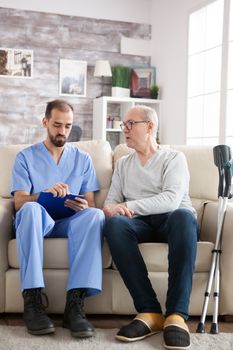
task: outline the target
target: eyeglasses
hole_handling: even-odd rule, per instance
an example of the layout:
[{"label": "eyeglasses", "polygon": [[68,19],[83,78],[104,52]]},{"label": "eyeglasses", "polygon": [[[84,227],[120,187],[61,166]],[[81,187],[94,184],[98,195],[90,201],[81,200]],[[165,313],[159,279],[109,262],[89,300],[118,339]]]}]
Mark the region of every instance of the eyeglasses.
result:
[{"label": "eyeglasses", "polygon": [[123,132],[125,129],[130,130],[132,129],[134,124],[143,123],[147,123],[150,121],[127,121],[126,123],[124,122],[121,123],[120,126]]}]

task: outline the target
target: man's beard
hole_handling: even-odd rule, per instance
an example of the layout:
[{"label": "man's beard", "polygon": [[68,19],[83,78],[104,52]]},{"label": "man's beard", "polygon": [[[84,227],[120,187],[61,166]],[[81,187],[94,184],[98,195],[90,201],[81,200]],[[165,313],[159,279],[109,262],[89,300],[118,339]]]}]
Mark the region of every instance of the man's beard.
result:
[{"label": "man's beard", "polygon": [[[49,133],[48,132],[49,138],[50,140],[53,145],[57,147],[63,147],[65,145],[66,141],[66,137],[63,135],[59,135],[61,134],[56,135],[55,137],[53,136]],[[61,136],[65,139],[59,139],[61,140],[56,139],[60,136]]]}]

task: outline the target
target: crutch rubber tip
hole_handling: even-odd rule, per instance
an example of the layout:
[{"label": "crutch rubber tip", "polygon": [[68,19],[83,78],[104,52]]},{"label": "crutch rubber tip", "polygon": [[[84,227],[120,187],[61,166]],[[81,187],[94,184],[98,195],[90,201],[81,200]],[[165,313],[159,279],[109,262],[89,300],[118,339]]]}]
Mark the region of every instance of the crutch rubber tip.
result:
[{"label": "crutch rubber tip", "polygon": [[218,328],[218,324],[216,323],[212,323],[210,331],[211,334],[218,334],[219,333]]},{"label": "crutch rubber tip", "polygon": [[205,333],[205,329],[204,324],[205,323],[199,322],[196,332],[197,333]]}]

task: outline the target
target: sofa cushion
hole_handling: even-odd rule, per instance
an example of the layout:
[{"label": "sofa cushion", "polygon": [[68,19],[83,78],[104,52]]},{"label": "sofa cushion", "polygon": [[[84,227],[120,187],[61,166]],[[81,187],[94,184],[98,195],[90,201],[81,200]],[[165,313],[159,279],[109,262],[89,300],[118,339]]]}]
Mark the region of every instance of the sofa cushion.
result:
[{"label": "sofa cushion", "polygon": [[0,188],[0,196],[3,197],[7,198],[11,197],[10,191],[11,185],[11,177],[13,164],[17,153],[29,146],[25,144],[20,144],[22,145],[1,145],[0,148],[0,171],[1,175]]},{"label": "sofa cushion", "polygon": [[[217,200],[218,178],[218,168],[214,165],[213,152],[213,147],[209,146],[198,146],[176,145],[161,145],[161,147],[172,148],[177,150],[183,152],[186,157],[190,174],[190,187],[189,194],[191,198],[196,198],[208,200]],[[121,157],[130,153],[134,152],[134,150],[126,146],[126,144],[119,144],[114,150],[113,158],[114,164]]]},{"label": "sofa cushion", "polygon": [[109,142],[100,140],[91,140],[89,141],[82,141],[75,143],[73,143],[85,151],[91,156],[96,172],[100,187],[100,191],[98,191],[95,195],[96,206],[99,208],[102,208],[110,186],[112,175],[113,170],[112,165],[112,150]]},{"label": "sofa cushion", "polygon": [[197,221],[200,228],[202,224],[202,221],[203,215],[204,213],[205,205],[209,202],[211,201],[203,199],[195,198],[191,198],[192,205],[195,209],[197,214]]},{"label": "sofa cushion", "polygon": [[122,157],[134,152],[134,149],[127,147],[127,145],[125,144],[120,144],[116,146],[113,153],[113,163],[115,166],[116,161]]},{"label": "sofa cushion", "polygon": [[213,154],[213,146],[196,146],[176,145],[172,145],[171,147],[184,153],[186,157],[190,174],[190,189],[189,191],[190,197],[204,199],[213,200],[217,200],[218,182],[219,181],[218,174],[218,170],[214,163]]},{"label": "sofa cushion", "polygon": [[[148,271],[153,272],[168,272],[168,244],[164,243],[139,243],[139,248],[147,267]],[[207,272],[210,270],[212,254],[211,254],[213,247],[214,249],[214,244],[210,242],[203,242],[199,241],[197,248],[197,255],[195,265],[195,272]],[[114,262],[113,264],[113,268],[116,269]]]},{"label": "sofa cushion", "polygon": [[[68,248],[68,240],[65,238],[46,238],[44,241],[44,269],[68,269],[69,267],[68,256],[67,252]],[[19,268],[19,262],[17,257],[16,246],[16,239],[11,239],[8,244],[8,259],[10,267],[15,268]],[[103,256],[102,260],[103,264],[103,268],[107,268],[111,266],[112,259],[109,250],[107,243],[104,240],[103,251]]]},{"label": "sofa cushion", "polygon": [[[110,185],[112,174],[112,151],[110,145],[107,141],[97,140],[91,140],[89,141],[83,141],[72,143],[87,152],[91,156],[97,175],[100,186],[100,191],[95,195],[96,203],[97,207],[101,208],[102,207]],[[1,178],[0,185],[0,197],[10,198],[11,176],[13,163],[17,153],[30,145],[0,145],[0,160],[1,158],[0,167]]]}]

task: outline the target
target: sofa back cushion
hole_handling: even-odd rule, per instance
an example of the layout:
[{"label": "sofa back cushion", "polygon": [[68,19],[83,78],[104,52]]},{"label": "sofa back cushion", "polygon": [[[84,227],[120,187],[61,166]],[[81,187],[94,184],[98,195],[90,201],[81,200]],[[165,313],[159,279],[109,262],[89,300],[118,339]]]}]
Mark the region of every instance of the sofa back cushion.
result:
[{"label": "sofa back cushion", "polygon": [[[72,143],[87,152],[91,157],[93,161],[96,171],[100,186],[100,191],[96,195],[96,201],[97,207],[102,207],[110,185],[112,174],[112,151],[110,146],[107,141],[95,140],[89,141],[83,141]],[[30,145],[0,145],[0,172],[1,176],[0,187],[0,196],[6,198],[10,197],[12,167],[17,153]]]},{"label": "sofa back cushion", "polygon": [[189,169],[190,175],[190,192],[189,190],[190,197],[210,200],[216,201],[218,198],[218,184],[219,180],[218,175],[218,168],[214,165],[213,150],[213,146],[184,146],[172,145],[171,147],[184,153],[186,157]]},{"label": "sofa back cushion", "polygon": [[100,187],[100,191],[96,193],[95,198],[97,208],[102,208],[110,186],[112,175],[113,170],[112,163],[112,150],[109,142],[100,140],[91,140],[89,141],[82,141],[75,143],[80,148],[85,151],[91,156],[96,172]]},{"label": "sofa back cushion", "polygon": [[[189,169],[190,175],[190,187],[189,194],[191,198],[210,200],[217,201],[218,181],[218,168],[214,165],[213,152],[213,148],[210,146],[198,146],[176,145],[163,145],[160,147],[169,147],[175,149],[184,153],[186,157]],[[119,144],[115,149],[113,158],[115,163],[121,157],[135,151],[131,149],[124,144]]]},{"label": "sofa back cushion", "polygon": [[0,145],[0,172],[1,176],[0,187],[0,196],[3,197],[7,198],[11,197],[10,191],[11,189],[11,177],[13,164],[17,153],[21,151],[23,149],[29,146],[30,145],[25,144],[21,144],[19,145]]}]

